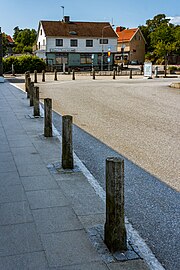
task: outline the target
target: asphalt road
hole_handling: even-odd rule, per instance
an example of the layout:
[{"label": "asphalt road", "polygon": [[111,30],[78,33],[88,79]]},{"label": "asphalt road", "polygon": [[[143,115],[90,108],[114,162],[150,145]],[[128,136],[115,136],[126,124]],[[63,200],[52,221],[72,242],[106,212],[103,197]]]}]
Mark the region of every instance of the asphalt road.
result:
[{"label": "asphalt road", "polygon": [[[66,78],[57,82],[48,82],[44,84],[40,83],[41,97],[49,97],[53,98],[53,108],[61,114],[70,114],[74,116],[74,149],[76,153],[90,171],[103,187],[105,186],[105,159],[109,156],[120,156],[125,158],[125,199],[126,215],[133,226],[139,233],[165,268],[169,270],[178,270],[180,263],[180,253],[179,249],[180,237],[180,198],[179,193],[180,187],[179,168],[180,170],[179,153],[179,141],[180,127],[179,123],[180,115],[180,99],[179,90],[169,88],[168,86],[172,80],[166,79],[151,80],[145,81],[141,79],[133,80],[124,79],[113,81],[109,78],[107,79],[99,78],[95,81],[84,78],[75,81],[71,81]],[[54,122],[56,127],[61,133],[61,118],[58,114],[54,114]]]}]

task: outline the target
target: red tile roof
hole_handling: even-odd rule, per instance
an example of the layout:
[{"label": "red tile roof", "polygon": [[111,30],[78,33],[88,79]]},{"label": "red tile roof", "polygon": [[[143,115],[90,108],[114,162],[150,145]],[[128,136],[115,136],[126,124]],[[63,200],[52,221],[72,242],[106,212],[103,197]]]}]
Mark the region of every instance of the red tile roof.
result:
[{"label": "red tile roof", "polygon": [[118,42],[127,42],[125,41],[129,42],[138,30],[138,28],[134,28],[130,29],[126,29],[122,31],[118,32],[120,31],[116,31],[116,32],[118,36]]},{"label": "red tile roof", "polygon": [[63,36],[64,37],[102,37],[102,31],[103,33],[103,37],[107,38],[117,38],[117,35],[111,26],[108,22],[72,22],[72,21],[65,23],[67,22],[59,21],[41,21],[46,36],[50,36],[59,37]]},{"label": "red tile roof", "polygon": [[8,35],[6,36],[9,43],[14,43],[14,41],[10,35]]}]

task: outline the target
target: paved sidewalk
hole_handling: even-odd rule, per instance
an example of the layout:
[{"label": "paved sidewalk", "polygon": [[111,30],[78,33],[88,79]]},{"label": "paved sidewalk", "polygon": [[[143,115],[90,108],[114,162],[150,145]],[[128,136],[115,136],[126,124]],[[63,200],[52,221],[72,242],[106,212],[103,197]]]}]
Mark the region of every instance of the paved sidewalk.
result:
[{"label": "paved sidewalk", "polygon": [[[32,116],[32,108],[29,107],[29,100],[26,99],[26,94],[7,83],[0,84],[0,218],[0,270],[24,270],[24,269],[35,270],[57,269],[66,270],[147,270],[148,268],[142,259],[135,255],[130,245],[129,250],[123,262],[118,260],[108,252],[102,240],[103,234],[103,227],[105,220],[105,206],[103,202],[96,194],[80,170],[76,167],[74,171],[63,171],[60,167],[60,158],[61,148],[60,143],[57,137],[47,138],[43,137],[43,117],[34,119]],[[130,260],[126,260],[127,258],[132,259],[133,257],[137,259]]]}]

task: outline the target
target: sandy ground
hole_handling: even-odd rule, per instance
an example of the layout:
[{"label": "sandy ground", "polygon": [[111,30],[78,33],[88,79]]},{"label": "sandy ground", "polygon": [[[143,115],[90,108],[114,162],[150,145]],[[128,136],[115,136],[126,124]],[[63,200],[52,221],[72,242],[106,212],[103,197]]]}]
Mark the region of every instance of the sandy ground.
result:
[{"label": "sandy ground", "polygon": [[[132,81],[127,78],[129,77],[112,79],[112,76],[108,77],[99,76],[94,80],[88,76],[76,76],[76,80],[72,81],[71,76],[65,75],[58,75],[58,81],[53,81],[53,76],[48,76],[45,83],[40,82],[42,77],[38,77],[41,98],[49,97],[53,99],[53,109],[61,114],[69,114],[73,116],[74,123],[123,155],[152,174],[156,176],[162,181],[166,183],[180,192],[180,94],[180,90],[168,87],[172,82],[176,82],[178,79],[161,79],[145,80],[141,77],[135,76]],[[18,84],[22,89],[25,84]]]}]

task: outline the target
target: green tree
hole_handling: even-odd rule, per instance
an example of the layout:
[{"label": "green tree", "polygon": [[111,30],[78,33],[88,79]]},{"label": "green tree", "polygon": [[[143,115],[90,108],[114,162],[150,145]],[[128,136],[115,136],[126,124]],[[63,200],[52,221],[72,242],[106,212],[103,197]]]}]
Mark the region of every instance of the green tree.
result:
[{"label": "green tree", "polygon": [[2,33],[2,42],[3,52],[3,56],[5,56],[6,55],[8,43],[7,36],[5,33]]},{"label": "green tree", "polygon": [[146,50],[146,54],[149,59],[153,61],[157,61],[160,62],[164,59],[169,55],[174,53],[178,51],[180,40],[179,26],[177,27],[170,23],[170,19],[167,19],[165,14],[158,14],[152,19],[147,20],[145,26],[140,26],[140,28],[145,38],[147,43]]},{"label": "green tree", "polygon": [[36,33],[35,29],[19,29],[18,25],[17,27],[14,28],[14,33],[13,37],[16,45],[14,51],[17,53],[21,53],[28,52],[32,53],[32,48],[36,40],[37,33]]}]

